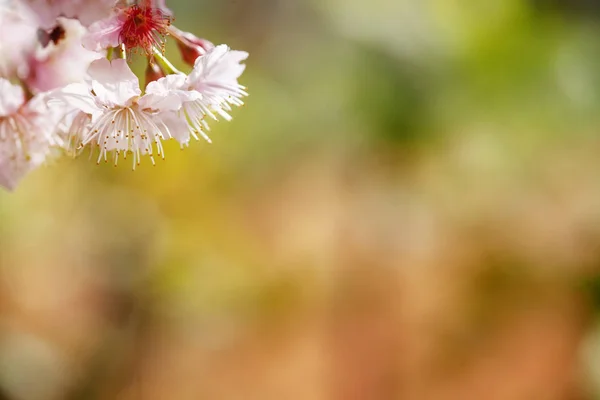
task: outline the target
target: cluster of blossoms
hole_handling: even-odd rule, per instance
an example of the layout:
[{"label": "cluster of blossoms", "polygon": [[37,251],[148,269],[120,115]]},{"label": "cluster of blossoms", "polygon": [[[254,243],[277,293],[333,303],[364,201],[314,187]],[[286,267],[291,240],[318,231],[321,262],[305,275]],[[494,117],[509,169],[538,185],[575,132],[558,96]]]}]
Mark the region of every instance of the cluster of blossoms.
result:
[{"label": "cluster of blossoms", "polygon": [[[185,147],[192,137],[210,140],[205,132],[210,128],[205,118],[230,120],[231,106],[240,106],[247,93],[237,81],[245,67],[246,52],[232,50],[226,45],[215,46],[210,42],[178,29],[172,25],[172,13],[161,0],[0,0],[0,185],[12,190],[25,174],[44,163],[51,155],[63,153],[78,154],[87,146],[97,153],[97,159],[117,163],[119,157],[131,157],[134,169],[144,155],[154,163],[154,155],[164,158],[163,140],[173,139]],[[182,60],[192,67],[188,75],[178,71],[165,55],[165,41],[168,36],[176,41]],[[143,91],[138,78],[128,65],[134,53],[148,60]]]}]

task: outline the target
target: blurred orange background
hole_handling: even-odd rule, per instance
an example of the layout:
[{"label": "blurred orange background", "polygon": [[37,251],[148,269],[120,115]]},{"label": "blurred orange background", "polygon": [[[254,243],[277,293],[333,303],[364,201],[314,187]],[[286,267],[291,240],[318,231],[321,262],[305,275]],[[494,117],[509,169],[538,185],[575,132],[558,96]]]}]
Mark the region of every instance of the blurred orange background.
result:
[{"label": "blurred orange background", "polygon": [[[29,175],[16,192],[0,194],[0,399],[339,400],[600,400],[600,275],[600,8],[594,1],[458,0],[231,0],[213,1],[169,0],[179,28],[250,53],[242,83],[250,90],[245,107],[233,111],[234,121],[213,124],[211,144],[196,142],[182,152],[174,143],[167,144],[165,162],[145,163],[132,173],[129,164],[96,166],[94,160],[64,158]],[[171,42],[166,55],[179,62],[176,47]]]}]

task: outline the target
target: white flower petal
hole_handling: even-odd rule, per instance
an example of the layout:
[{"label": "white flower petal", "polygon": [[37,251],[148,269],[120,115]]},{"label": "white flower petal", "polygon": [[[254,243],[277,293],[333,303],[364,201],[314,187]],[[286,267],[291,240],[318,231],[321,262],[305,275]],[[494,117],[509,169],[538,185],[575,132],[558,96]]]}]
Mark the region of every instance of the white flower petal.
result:
[{"label": "white flower petal", "polygon": [[23,104],[25,99],[23,90],[19,85],[14,85],[6,79],[0,78],[0,118],[16,112],[19,107]]},{"label": "white flower petal", "polygon": [[[161,113],[160,118],[160,122],[166,126],[169,130],[172,138],[173,138],[183,146],[188,144],[191,136],[194,132],[190,130],[190,126],[189,126],[185,119],[180,113],[173,111]],[[194,135],[197,140],[198,136]]]},{"label": "white flower petal", "polygon": [[65,114],[76,111],[82,111],[89,114],[93,114],[101,111],[101,109],[96,102],[95,98],[92,94],[88,85],[81,83],[73,83],[62,88],[49,92],[46,96],[48,104],[53,105],[58,103],[63,105],[65,108]]},{"label": "white flower petal", "polygon": [[192,101],[199,99],[203,96],[195,90],[187,90],[183,89],[185,86],[187,77],[183,74],[172,74],[150,83],[146,86],[146,94],[139,100],[139,104],[144,108],[148,108],[153,110],[168,111],[176,111],[180,109],[183,102]]},{"label": "white flower petal", "polygon": [[199,86],[215,84],[219,83],[227,85],[237,85],[237,80],[241,75],[245,69],[245,65],[240,63],[248,57],[248,52],[230,50],[227,45],[218,45],[196,60],[193,71],[189,74],[188,82],[191,86],[202,92],[198,87]]},{"label": "white flower petal", "polygon": [[205,109],[206,114],[216,119],[217,114],[228,120],[232,119],[228,112],[232,105],[239,106],[244,104],[241,98],[247,96],[245,88],[239,84],[237,80],[244,70],[246,66],[240,63],[248,57],[248,53],[240,51],[232,51],[225,45],[219,45],[196,60],[195,67],[188,77],[187,84],[189,88],[198,91],[204,97],[198,102],[198,106]]},{"label": "white flower petal", "polygon": [[92,62],[88,70],[88,73],[92,81],[92,88],[98,100],[103,103],[110,106],[130,104],[131,100],[140,95],[139,81],[137,77],[131,70],[125,59],[117,59],[110,61],[104,58]]},{"label": "white flower petal", "polygon": [[43,163],[53,147],[63,145],[60,137],[56,135],[57,114],[48,108],[40,98],[34,97],[15,111],[0,118],[0,184],[11,191],[26,174]]},{"label": "white flower petal", "polygon": [[168,92],[171,90],[179,90],[183,89],[186,83],[187,77],[185,74],[171,74],[149,83],[146,88],[146,93],[153,94],[163,94]]}]

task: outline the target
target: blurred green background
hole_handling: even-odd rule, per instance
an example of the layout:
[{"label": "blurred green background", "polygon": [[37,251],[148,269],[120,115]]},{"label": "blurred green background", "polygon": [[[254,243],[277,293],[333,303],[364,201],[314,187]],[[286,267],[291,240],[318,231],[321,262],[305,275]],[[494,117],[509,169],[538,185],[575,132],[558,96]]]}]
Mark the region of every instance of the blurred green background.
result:
[{"label": "blurred green background", "polygon": [[[459,0],[169,0],[179,28],[250,53],[242,83],[250,90],[245,107],[233,111],[234,121],[212,124],[212,144],[196,142],[182,152],[175,143],[166,144],[166,160],[155,167],[147,160],[133,173],[129,164],[96,166],[94,160],[64,158],[29,175],[14,194],[0,194],[0,391],[5,399],[344,400],[600,400],[600,222],[600,3],[595,1]],[[185,69],[172,42],[166,55]]]}]

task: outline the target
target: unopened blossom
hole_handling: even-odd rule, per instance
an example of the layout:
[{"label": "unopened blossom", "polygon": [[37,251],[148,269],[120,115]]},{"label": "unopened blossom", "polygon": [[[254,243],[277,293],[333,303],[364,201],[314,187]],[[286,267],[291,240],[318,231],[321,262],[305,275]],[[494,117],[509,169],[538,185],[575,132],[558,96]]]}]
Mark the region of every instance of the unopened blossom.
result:
[{"label": "unopened blossom", "polygon": [[[67,105],[76,115],[69,131],[78,138],[82,146],[91,145],[99,148],[98,162],[103,159],[107,161],[108,153],[113,153],[115,165],[121,154],[126,157],[128,153],[133,153],[133,168],[139,163],[142,155],[149,155],[154,164],[154,153],[164,158],[162,141],[173,137],[171,132],[182,130],[181,121],[162,117],[170,111],[179,109],[183,101],[188,101],[200,95],[188,91],[183,98],[181,93],[173,92],[161,97],[150,95],[142,96],[138,80],[127,64],[126,60],[118,59],[111,61],[100,59],[92,63],[88,71],[91,80],[90,84],[76,83],[54,91],[49,96],[52,102],[61,102]],[[89,118],[86,124],[86,114]]]},{"label": "unopened blossom", "polygon": [[118,7],[112,16],[98,21],[90,26],[90,31],[84,40],[84,46],[92,50],[99,50],[122,45],[129,52],[139,49],[147,55],[151,55],[156,51],[164,51],[164,41],[171,23],[171,17],[161,5],[149,0],[145,0],[138,3],[122,7]]},{"label": "unopened blossom", "polygon": [[49,41],[46,46],[40,45],[30,59],[29,64],[30,72],[26,80],[30,89],[38,92],[51,90],[71,83],[83,81],[87,74],[87,70],[91,62],[104,56],[100,53],[88,50],[82,46],[82,37],[88,32],[78,20],[59,17],[57,21],[57,25],[53,30]]},{"label": "unopened blossom", "polygon": [[165,77],[166,75],[163,69],[156,63],[154,59],[152,59],[149,63],[148,61],[147,67],[145,73],[145,78],[146,84],[156,81],[161,78]]},{"label": "unopened blossom", "polygon": [[207,115],[217,121],[219,115],[227,120],[233,119],[229,113],[232,105],[239,106],[243,105],[242,97],[248,96],[244,87],[237,82],[246,67],[241,62],[248,57],[248,53],[243,51],[235,51],[223,44],[209,50],[205,55],[197,58],[194,69],[187,77],[183,75],[170,75],[148,85],[146,89],[147,95],[165,96],[173,92],[198,92],[201,96],[190,101],[184,101],[180,110],[175,113],[189,128],[183,133],[178,133],[177,138],[182,143],[189,141],[190,135],[195,138],[200,135],[210,142],[205,132],[209,127],[203,118]]},{"label": "unopened blossom", "polygon": [[169,32],[176,42],[184,62],[192,66],[194,65],[197,58],[207,53],[207,52],[215,47],[213,43],[205,39],[202,39],[191,33],[183,31],[174,26],[169,27]]},{"label": "unopened blossom", "polygon": [[43,163],[50,152],[51,148],[62,144],[60,139],[55,133],[55,128],[57,121],[55,113],[46,104],[42,96],[37,96],[27,100],[24,91],[20,86],[11,84],[8,80],[0,78],[0,185],[9,190],[14,189],[23,176]]}]

